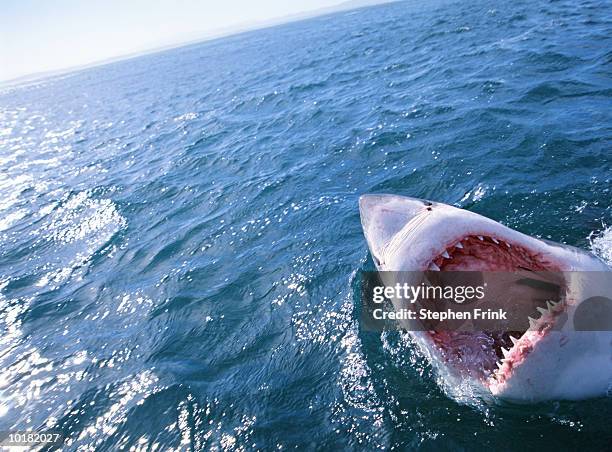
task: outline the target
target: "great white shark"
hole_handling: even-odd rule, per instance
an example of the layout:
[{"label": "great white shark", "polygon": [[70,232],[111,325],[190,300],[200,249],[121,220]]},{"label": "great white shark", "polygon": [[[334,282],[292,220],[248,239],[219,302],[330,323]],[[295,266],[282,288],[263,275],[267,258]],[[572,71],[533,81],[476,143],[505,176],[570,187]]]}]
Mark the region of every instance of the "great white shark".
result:
[{"label": "great white shark", "polygon": [[563,302],[544,304],[529,321],[531,328],[515,335],[480,332],[442,332],[409,330],[416,344],[450,386],[466,383],[487,395],[520,402],[533,402],[547,400],[576,400],[605,395],[612,389],[612,331],[576,331],[572,320],[582,301],[601,294],[601,284],[592,284],[580,276],[587,272],[602,274],[607,278],[611,269],[596,256],[580,249],[531,237],[478,214],[445,204],[400,196],[371,194],[361,196],[359,202],[362,227],[376,267],[379,271],[513,271],[520,268],[532,271],[548,271],[566,275]]}]

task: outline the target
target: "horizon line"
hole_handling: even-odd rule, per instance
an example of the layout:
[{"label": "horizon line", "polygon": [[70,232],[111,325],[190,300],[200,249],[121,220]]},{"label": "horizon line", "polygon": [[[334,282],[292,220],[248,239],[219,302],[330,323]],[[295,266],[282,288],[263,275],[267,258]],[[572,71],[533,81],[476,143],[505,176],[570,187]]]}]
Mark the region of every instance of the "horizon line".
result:
[{"label": "horizon line", "polygon": [[189,46],[237,35],[248,32],[271,28],[281,25],[343,12],[352,11],[385,4],[396,3],[403,0],[346,0],[330,6],[313,10],[302,11],[283,16],[252,22],[244,22],[235,26],[225,27],[205,32],[201,36],[153,47],[148,47],[135,51],[97,60],[87,63],[39,72],[30,73],[8,79],[0,80],[0,88],[16,87],[22,84],[37,82],[45,79],[69,74],[122,61]]}]

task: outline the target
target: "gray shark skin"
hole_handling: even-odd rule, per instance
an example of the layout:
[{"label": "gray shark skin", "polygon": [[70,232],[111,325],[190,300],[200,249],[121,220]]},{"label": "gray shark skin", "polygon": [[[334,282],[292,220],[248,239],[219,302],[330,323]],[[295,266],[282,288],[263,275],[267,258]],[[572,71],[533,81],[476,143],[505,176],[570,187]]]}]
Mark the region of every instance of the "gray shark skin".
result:
[{"label": "gray shark skin", "polygon": [[[563,303],[546,303],[536,318],[530,318],[531,328],[499,347],[489,355],[501,354],[492,367],[488,362],[477,363],[486,369],[476,376],[448,357],[453,354],[454,341],[459,341],[459,335],[441,338],[427,331],[412,331],[407,328],[415,343],[432,364],[439,377],[449,387],[467,385],[483,396],[524,403],[552,400],[576,400],[604,396],[612,389],[612,328],[602,331],[576,331],[573,319],[583,300],[602,295],[602,286],[590,283],[577,275],[594,272],[607,278],[604,285],[610,281],[611,269],[599,258],[583,250],[534,238],[509,228],[495,221],[472,212],[445,204],[394,195],[373,194],[360,196],[359,205],[362,226],[371,255],[378,270],[392,272],[438,271],[453,270],[506,271],[514,265],[564,274],[566,291]],[[482,339],[473,334],[460,336],[463,343]],[[464,360],[481,359],[463,355]]]}]

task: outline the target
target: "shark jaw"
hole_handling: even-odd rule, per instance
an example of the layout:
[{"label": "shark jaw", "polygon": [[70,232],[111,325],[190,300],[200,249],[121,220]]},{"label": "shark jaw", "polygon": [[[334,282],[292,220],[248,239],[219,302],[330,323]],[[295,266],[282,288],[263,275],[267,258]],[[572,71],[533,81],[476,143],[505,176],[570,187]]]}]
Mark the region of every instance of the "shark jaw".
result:
[{"label": "shark jaw", "polygon": [[[589,296],[589,288],[573,281],[569,275],[560,285],[564,291],[563,302],[543,302],[529,318],[530,330],[503,333],[455,331],[410,331],[415,341],[444,377],[466,381],[489,394],[517,401],[534,401],[552,399],[581,399],[605,394],[612,382],[612,332],[574,332],[569,321],[557,326],[558,319],[572,317],[579,302]],[[504,271],[551,272],[555,273],[581,271],[603,272],[611,270],[596,257],[579,249],[543,241],[517,232],[483,216],[444,204],[392,195],[365,195],[360,198],[361,222],[371,254],[379,271],[478,271],[487,272]]]}]

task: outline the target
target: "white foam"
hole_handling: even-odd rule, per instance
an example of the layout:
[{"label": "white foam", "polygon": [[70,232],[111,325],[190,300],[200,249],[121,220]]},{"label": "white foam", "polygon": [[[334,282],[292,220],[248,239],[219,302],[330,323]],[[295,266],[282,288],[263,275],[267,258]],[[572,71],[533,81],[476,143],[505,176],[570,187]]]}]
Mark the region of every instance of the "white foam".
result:
[{"label": "white foam", "polygon": [[612,226],[604,230],[598,234],[592,234],[589,238],[590,243],[592,251],[597,255],[603,259],[609,264],[612,265]]}]

